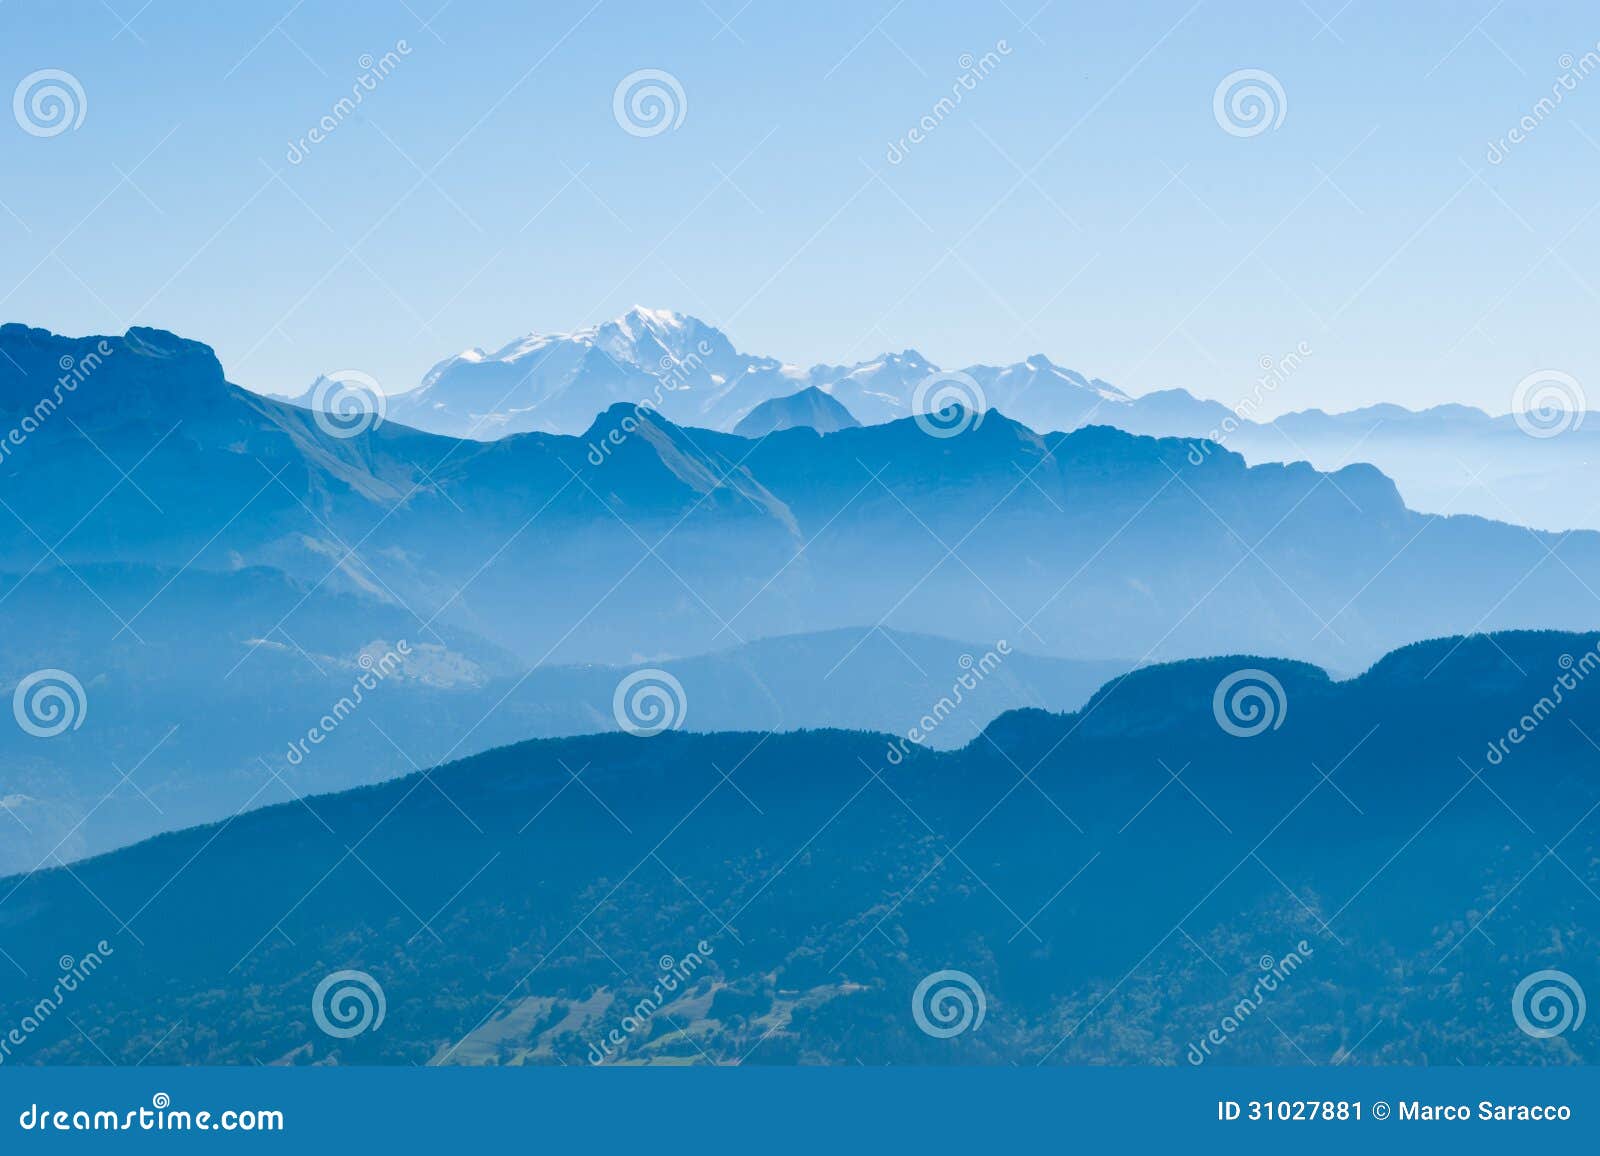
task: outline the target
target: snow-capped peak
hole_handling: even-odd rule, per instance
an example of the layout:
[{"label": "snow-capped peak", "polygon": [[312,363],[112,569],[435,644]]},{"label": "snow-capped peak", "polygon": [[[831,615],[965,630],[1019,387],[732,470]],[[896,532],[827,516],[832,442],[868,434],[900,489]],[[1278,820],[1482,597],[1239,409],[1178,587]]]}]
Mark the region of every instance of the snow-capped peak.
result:
[{"label": "snow-capped peak", "polygon": [[[573,331],[526,335],[490,352],[475,347],[439,364],[390,416],[456,436],[498,436],[517,431],[582,432],[607,405],[648,402],[676,424],[729,430],[762,403],[816,387],[867,424],[899,419],[909,413],[918,386],[940,368],[913,347],[847,365],[816,364],[807,369],[772,358],[739,352],[722,332],[695,317],[669,309],[635,305],[619,316]],[[1040,429],[1070,429],[1107,406],[1117,409],[1133,400],[1116,387],[1054,364],[1046,355],[1037,353],[1005,366],[971,365],[959,370],[980,384],[989,406]]]}]

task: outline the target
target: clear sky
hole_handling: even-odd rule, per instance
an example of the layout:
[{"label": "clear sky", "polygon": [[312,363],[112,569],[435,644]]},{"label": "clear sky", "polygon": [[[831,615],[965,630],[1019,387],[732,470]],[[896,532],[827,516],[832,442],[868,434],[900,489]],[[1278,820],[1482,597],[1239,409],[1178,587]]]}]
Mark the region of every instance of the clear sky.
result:
[{"label": "clear sky", "polygon": [[[43,68],[70,72],[85,94],[82,124],[49,137],[0,117],[0,317],[76,334],[157,325],[214,345],[234,381],[267,391],[299,392],[320,372],[357,367],[398,392],[455,351],[595,323],[638,303],[688,311],[724,328],[739,348],[810,365],[914,346],[942,365],[1013,361],[1035,352],[1138,393],[1179,385],[1229,403],[1249,393],[1260,362],[1305,343],[1313,353],[1273,399],[1275,409],[1462,400],[1504,413],[1516,382],[1535,369],[1561,369],[1600,392],[1600,73],[1579,77],[1600,33],[1593,5],[1285,0],[1279,3],[914,2],[446,3],[441,0],[8,2],[0,6],[0,90]],[[682,122],[653,136],[625,132],[612,109],[618,81],[640,68],[670,72],[683,92]],[[1239,69],[1264,69],[1282,89],[1282,121],[1253,136],[1226,132],[1213,107],[1218,83]],[[334,112],[373,56],[399,60],[348,116]],[[337,125],[291,164],[290,148],[327,115]],[[1534,127],[1492,164],[1488,152],[1527,116]],[[984,71],[954,107],[935,110],[966,71]],[[1574,78],[1559,104],[1537,110],[1565,72]],[[889,156],[924,116],[932,130]]]}]

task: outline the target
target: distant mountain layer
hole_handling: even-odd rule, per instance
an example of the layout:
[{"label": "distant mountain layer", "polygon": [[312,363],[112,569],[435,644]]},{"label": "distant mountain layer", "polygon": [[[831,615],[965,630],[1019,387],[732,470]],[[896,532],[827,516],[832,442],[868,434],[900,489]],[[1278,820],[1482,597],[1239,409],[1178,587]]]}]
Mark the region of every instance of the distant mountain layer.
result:
[{"label": "distant mountain layer", "polygon": [[[610,728],[614,683],[626,670],[665,667],[686,686],[690,727],[912,726],[953,682],[955,664],[1007,642],[1017,657],[933,743],[1024,702],[1064,709],[1104,674],[1144,663],[1219,653],[1279,653],[1350,673],[1410,640],[1478,629],[1593,626],[1600,614],[1600,536],[1545,534],[1470,517],[1432,518],[1405,509],[1388,478],[1363,465],[1324,475],[1305,465],[1252,467],[1216,444],[1139,437],[1102,426],[1039,435],[1002,414],[950,411],[951,427],[910,419],[823,434],[797,427],[754,439],[679,426],[630,404],[616,405],[580,437],[531,433],[488,442],[451,440],[387,421],[364,430],[230,386],[211,349],[153,329],[77,340],[16,326],[0,327],[0,420],[15,432],[0,463],[8,535],[0,536],[0,685],[13,691],[37,671],[65,670],[81,684],[89,708],[80,727],[50,738],[0,729],[0,821],[18,823],[0,858],[6,869],[75,856],[289,795],[345,787],[521,738]],[[321,729],[361,673],[404,640],[413,652],[346,723]],[[960,639],[919,649],[908,636]],[[684,662],[707,655],[704,679]]]},{"label": "distant mountain layer", "polygon": [[[524,432],[582,434],[601,411],[618,404],[648,405],[676,424],[730,431],[764,403],[814,389],[837,401],[856,421],[871,425],[913,416],[917,387],[938,369],[913,349],[850,365],[821,364],[806,368],[738,351],[723,333],[698,319],[670,311],[636,307],[617,319],[571,333],[527,336],[493,351],[474,349],[440,362],[429,371],[419,388],[393,397],[388,414],[393,420],[447,436],[487,440]],[[1131,399],[1107,383],[1088,380],[1037,355],[1010,367],[973,366],[964,371],[984,394],[985,402],[1040,429],[1072,429]],[[314,408],[317,394],[314,386],[294,403]]]},{"label": "distant mountain layer", "polygon": [[828,394],[815,387],[809,387],[792,395],[772,399],[757,406],[736,425],[733,432],[740,437],[758,438],[779,430],[801,427],[811,429],[820,434],[832,433],[842,429],[856,428],[860,425],[846,408]]},{"label": "distant mountain layer", "polygon": [[[221,819],[243,808],[365,784],[526,738],[617,731],[616,690],[635,671],[664,671],[682,689],[684,726],[697,731],[751,729],[782,731],[833,726],[893,731],[922,730],[918,740],[941,749],[961,745],[1002,712],[1022,706],[1073,709],[1126,664],[1037,657],[1012,648],[977,679],[968,671],[994,652],[997,640],[974,644],[896,632],[864,629],[768,639],[704,655],[621,667],[552,665],[530,670],[480,637],[441,625],[423,632],[402,608],[349,593],[313,592],[270,569],[175,574],[147,568],[84,567],[75,577],[58,568],[29,576],[0,575],[0,634],[7,640],[0,682],[8,695],[31,672],[48,668],[69,671],[84,688],[83,725],[44,741],[7,721],[0,732],[0,820],[13,828],[0,844],[0,874],[102,852],[172,828]],[[114,629],[90,589],[125,607],[152,600],[131,634],[107,641]],[[928,728],[920,722],[965,679],[959,707]]]},{"label": "distant mountain layer", "polygon": [[[909,419],[821,435],[807,429],[780,430],[759,441],[676,425],[655,412],[617,404],[578,437],[534,433],[487,442],[449,440],[388,422],[338,437],[324,417],[229,386],[209,348],[146,329],[121,338],[70,339],[10,326],[1,335],[0,403],[23,413],[66,356],[81,359],[101,341],[112,352],[0,466],[9,504],[29,528],[0,541],[0,571],[135,565],[224,573],[255,566],[279,571],[309,590],[352,594],[390,607],[427,641],[447,629],[490,640],[519,664],[632,661],[705,652],[765,637],[874,626],[966,639],[1008,639],[1020,649],[1061,657],[1142,662],[1241,650],[1276,652],[1351,671],[1409,640],[1479,629],[1590,626],[1600,612],[1600,535],[1550,535],[1476,518],[1423,516],[1405,508],[1391,481],[1368,465],[1323,474],[1304,464],[1254,466],[1214,443],[1142,437],[1101,426],[1041,435],[993,409],[946,430]],[[83,628],[123,637],[136,632],[151,600],[96,584],[98,615]],[[274,644],[309,649],[288,623],[267,623]]]},{"label": "distant mountain layer", "polygon": [[[1584,424],[1570,415],[1545,437],[1532,437],[1512,418],[1453,404],[1417,412],[1382,404],[1335,415],[1312,409],[1268,422],[1252,420],[1267,397],[1281,388],[1300,356],[1294,353],[1242,390],[1231,406],[1170,389],[1133,398],[1110,384],[1061,367],[1039,354],[1011,366],[969,366],[956,373],[971,406],[995,408],[1036,431],[1065,431],[1097,423],[1154,436],[1220,441],[1252,463],[1305,460],[1328,472],[1359,461],[1373,463],[1394,479],[1410,507],[1427,512],[1472,514],[1550,529],[1600,528],[1600,504],[1589,499],[1589,481],[1600,454],[1600,420]],[[915,414],[918,394],[935,375],[949,377],[913,349],[852,365],[797,366],[740,352],[723,333],[698,319],[670,311],[637,307],[620,318],[577,332],[523,338],[495,351],[472,350],[436,364],[419,388],[392,399],[391,419],[448,436],[488,440],[519,432],[584,433],[610,405],[648,403],[674,424],[761,435],[767,420],[740,428],[765,403],[815,389],[838,401],[862,424],[882,424]],[[295,401],[315,408],[314,389]]]},{"label": "distant mountain layer", "polygon": [[[13,964],[0,987],[0,1020],[32,1026],[6,1063],[897,1064],[1546,1064],[1600,1060],[1594,1032],[1528,1033],[1558,1009],[1512,1002],[1525,977],[1554,969],[1585,983],[1600,951],[1594,908],[1600,873],[1597,635],[1483,635],[1408,646],[1349,683],[1300,664],[1239,656],[1144,669],[1110,684],[1076,715],[1013,712],[958,752],[900,751],[889,736],[852,732],[619,735],[527,742],[373,788],[282,803],[214,827],[181,831],[89,862],[0,881],[0,938]],[[70,992],[70,1014],[36,1014],[61,967],[93,950],[100,965]],[[352,1001],[332,1020],[330,983],[364,985],[371,1011]]]}]

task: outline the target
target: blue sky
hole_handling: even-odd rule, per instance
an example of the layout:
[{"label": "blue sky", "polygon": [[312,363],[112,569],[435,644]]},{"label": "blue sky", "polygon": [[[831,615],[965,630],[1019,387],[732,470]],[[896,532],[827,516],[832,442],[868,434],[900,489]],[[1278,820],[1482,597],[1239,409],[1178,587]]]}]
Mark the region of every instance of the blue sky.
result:
[{"label": "blue sky", "polygon": [[[740,348],[810,365],[914,346],[941,365],[1012,361],[1035,352],[1138,393],[1177,385],[1230,403],[1250,393],[1260,360],[1306,344],[1313,353],[1273,399],[1275,409],[1462,400],[1504,413],[1516,381],[1539,368],[1600,377],[1600,74],[1581,78],[1497,164],[1486,155],[1600,40],[1600,22],[1582,5],[1348,3],[1070,5],[1039,2],[791,4],[718,0],[669,6],[586,0],[525,6],[427,0],[204,5],[163,0],[44,4],[12,0],[0,7],[0,88],[47,67],[72,73],[87,98],[81,126],[44,138],[0,117],[0,317],[71,333],[158,325],[214,345],[234,381],[264,390],[299,391],[319,372],[359,367],[393,392],[413,386],[432,362],[464,348],[598,322],[636,303],[682,309],[723,327]],[[652,137],[629,135],[613,117],[613,92],[624,75],[649,67],[672,73],[686,97],[681,125]],[[1281,125],[1248,138],[1224,132],[1212,109],[1218,82],[1240,68],[1269,71],[1285,94]],[[404,41],[408,51],[350,116],[293,165],[285,155],[356,83],[364,53],[378,58]],[[997,61],[945,116],[932,112],[974,56]],[[886,154],[926,114],[938,125],[894,164]]]}]

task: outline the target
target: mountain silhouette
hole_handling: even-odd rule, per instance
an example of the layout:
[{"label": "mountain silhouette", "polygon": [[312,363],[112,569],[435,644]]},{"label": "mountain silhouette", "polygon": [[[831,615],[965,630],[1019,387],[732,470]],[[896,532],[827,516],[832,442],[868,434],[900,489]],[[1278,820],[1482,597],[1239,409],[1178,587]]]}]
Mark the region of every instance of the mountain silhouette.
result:
[{"label": "mountain silhouette", "polygon": [[[806,368],[738,351],[728,337],[704,321],[667,310],[636,307],[617,319],[573,333],[528,336],[493,352],[474,349],[435,365],[419,388],[393,399],[397,421],[452,436],[487,440],[521,432],[582,433],[597,414],[614,404],[649,404],[676,424],[736,432],[758,406],[807,389],[818,389],[845,406],[862,424],[880,424],[914,415],[917,391],[937,375],[965,378],[990,406],[1038,432],[1058,432],[1098,423],[1144,435],[1221,442],[1253,463],[1306,461],[1329,472],[1355,462],[1371,462],[1395,480],[1409,507],[1430,513],[1465,513],[1553,530],[1600,527],[1600,506],[1587,498],[1589,469],[1600,448],[1600,423],[1584,424],[1582,392],[1561,374],[1552,375],[1558,395],[1575,409],[1540,416],[1494,416],[1467,405],[1438,405],[1415,412],[1389,403],[1338,413],[1306,408],[1267,420],[1262,411],[1285,408],[1299,368],[1315,355],[1307,345],[1261,364],[1262,373],[1222,401],[1201,399],[1180,388],[1158,390],[1135,397],[1106,382],[1054,364],[1043,353],[1003,366],[973,365],[948,373],[911,348],[851,365],[821,364]],[[296,403],[316,408],[314,392],[308,390]]]},{"label": "mountain silhouette", "polygon": [[[1600,951],[1591,917],[1596,857],[1597,636],[1525,633],[1437,640],[1401,649],[1352,681],[1270,658],[1240,655],[1145,668],[1110,683],[1077,713],[1010,712],[958,751],[935,752],[866,732],[609,735],[527,742],[347,794],[302,798],[79,863],[0,881],[5,951],[32,977],[104,940],[112,953],[75,995],[72,1019],[50,1018],[7,1062],[306,1063],[868,1063],[1194,1063],[1189,1050],[1229,1019],[1202,1063],[1571,1063],[1594,1059],[1584,1032],[1540,1040],[1516,1029],[1509,993],[1539,967],[1583,974]],[[364,971],[385,991],[382,1029],[343,1039],[320,1032],[307,1012],[318,982],[344,968]],[[983,1024],[948,1040],[919,1031],[910,999],[926,975],[962,971],[987,998]],[[1266,691],[1257,714],[1217,693],[1243,671]],[[0,1011],[15,1022],[38,996],[17,974],[5,981]],[[662,973],[694,958],[676,993],[635,1014]],[[634,1020],[610,1049],[595,1051],[626,1015]],[[1264,997],[1256,981],[1274,969],[1282,980]]]},{"label": "mountain silhouette", "polygon": [[860,425],[844,406],[817,387],[809,387],[794,394],[764,402],[757,406],[733,428],[733,432],[739,437],[758,438],[777,430],[799,427],[809,428],[823,434]]}]

